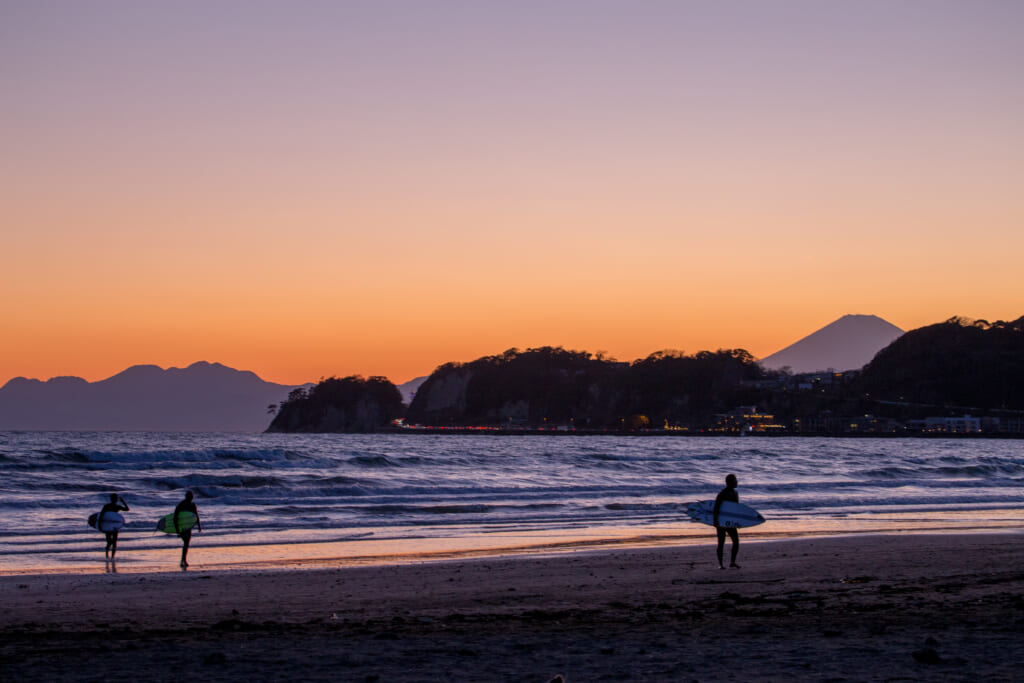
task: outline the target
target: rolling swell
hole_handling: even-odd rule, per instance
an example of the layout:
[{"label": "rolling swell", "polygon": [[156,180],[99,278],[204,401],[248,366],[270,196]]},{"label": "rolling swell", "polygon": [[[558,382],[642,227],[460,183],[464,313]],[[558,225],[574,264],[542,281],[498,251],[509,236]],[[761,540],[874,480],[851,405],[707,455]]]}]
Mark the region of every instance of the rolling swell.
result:
[{"label": "rolling swell", "polygon": [[253,475],[191,475],[174,479],[158,479],[154,484],[157,489],[169,490],[192,489],[197,488],[214,490],[219,489],[256,489],[274,487],[287,490],[288,486],[284,479],[276,477]]},{"label": "rolling swell", "polygon": [[934,479],[967,478],[987,480],[996,477],[1019,478],[1024,476],[1024,464],[1009,462],[1002,463],[966,463],[954,466],[950,465],[908,467],[892,466],[866,470],[858,474],[868,479],[889,479],[899,481],[907,481],[919,479]]},{"label": "rolling swell", "polygon": [[808,522],[868,516],[968,514],[1020,508],[1024,466],[1019,442],[784,438],[763,439],[584,437],[430,437],[399,435],[219,435],[36,433],[4,433],[0,439],[0,535],[18,547],[35,547],[38,539],[72,539],[60,547],[96,541],[82,521],[101,506],[111,491],[123,494],[132,506],[127,530],[149,533],[153,520],[173,509],[185,490],[194,490],[210,536],[225,544],[245,542],[236,535],[267,531],[296,543],[311,542],[331,529],[357,539],[380,534],[381,528],[398,537],[429,537],[498,529],[577,529],[602,526],[637,527],[683,520],[687,502],[713,498],[728,471],[740,476],[740,498],[772,519]]}]

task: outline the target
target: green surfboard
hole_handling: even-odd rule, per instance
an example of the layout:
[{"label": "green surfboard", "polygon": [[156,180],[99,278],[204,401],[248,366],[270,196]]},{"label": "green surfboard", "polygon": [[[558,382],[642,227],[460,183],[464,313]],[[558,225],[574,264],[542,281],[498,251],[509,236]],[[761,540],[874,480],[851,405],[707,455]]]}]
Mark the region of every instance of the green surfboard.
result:
[{"label": "green surfboard", "polygon": [[197,516],[193,513],[188,511],[184,511],[177,515],[182,528],[178,528],[175,524],[175,513],[169,514],[158,520],[156,530],[169,534],[176,534],[194,527],[197,521]]}]

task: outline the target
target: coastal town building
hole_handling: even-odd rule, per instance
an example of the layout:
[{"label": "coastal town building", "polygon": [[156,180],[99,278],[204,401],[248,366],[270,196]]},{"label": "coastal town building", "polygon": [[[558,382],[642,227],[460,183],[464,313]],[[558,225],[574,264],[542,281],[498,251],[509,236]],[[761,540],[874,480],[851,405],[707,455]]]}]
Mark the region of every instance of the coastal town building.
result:
[{"label": "coastal town building", "polygon": [[927,417],[922,420],[912,420],[908,422],[908,428],[912,430],[927,433],[969,434],[982,432],[982,418],[966,415],[962,416]]},{"label": "coastal town building", "polygon": [[785,431],[785,427],[775,422],[774,415],[759,412],[756,405],[738,406],[724,414],[716,415],[715,431],[746,433],[757,433],[780,432]]}]

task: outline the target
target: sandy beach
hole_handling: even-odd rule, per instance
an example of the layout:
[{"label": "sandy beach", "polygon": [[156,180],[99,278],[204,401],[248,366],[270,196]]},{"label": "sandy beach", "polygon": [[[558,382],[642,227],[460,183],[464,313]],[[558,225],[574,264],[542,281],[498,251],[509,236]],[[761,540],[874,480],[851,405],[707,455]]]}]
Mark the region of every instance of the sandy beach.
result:
[{"label": "sandy beach", "polygon": [[718,570],[712,543],[701,547],[610,549],[543,556],[505,556],[378,566],[152,573],[13,575],[1,576],[0,664],[6,680],[70,681],[130,678],[144,680],[543,681],[562,675],[567,681],[858,680],[1021,680],[1024,663],[1024,533],[995,534],[863,535],[744,543],[738,570]]}]

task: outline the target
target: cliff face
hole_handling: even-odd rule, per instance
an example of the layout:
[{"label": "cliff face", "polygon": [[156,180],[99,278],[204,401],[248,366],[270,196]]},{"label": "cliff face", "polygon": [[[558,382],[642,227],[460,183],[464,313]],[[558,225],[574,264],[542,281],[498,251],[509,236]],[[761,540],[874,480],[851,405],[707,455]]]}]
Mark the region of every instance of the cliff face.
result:
[{"label": "cliff face", "polygon": [[413,401],[419,409],[439,420],[446,420],[463,414],[466,409],[466,401],[469,384],[473,377],[473,371],[469,368],[453,368],[448,372],[442,372],[431,376],[420,388]]},{"label": "cliff face", "polygon": [[545,347],[524,352],[513,349],[497,356],[485,357],[467,364],[447,364],[437,369],[420,388],[408,410],[407,419],[410,423],[429,425],[487,424],[502,425],[510,422],[539,424],[568,421],[587,412],[587,397],[591,386],[607,364],[595,359],[589,354]]},{"label": "cliff face", "polygon": [[534,426],[566,425],[620,428],[625,422],[639,417],[656,423],[678,420],[709,411],[730,408],[733,401],[744,402],[733,390],[742,380],[758,378],[763,372],[744,351],[703,352],[692,358],[672,353],[657,354],[631,365],[596,358],[589,354],[546,347],[523,352],[513,349],[498,356],[482,358],[467,364],[449,364],[438,368],[420,388],[407,412],[408,423],[436,426],[524,424]]},{"label": "cliff face", "polygon": [[389,427],[392,420],[401,416],[403,411],[402,398],[397,388],[386,379],[375,377],[366,380],[357,376],[342,379],[334,378],[323,381],[308,391],[296,390],[281,405],[267,432],[331,433],[363,433],[380,431]]}]

